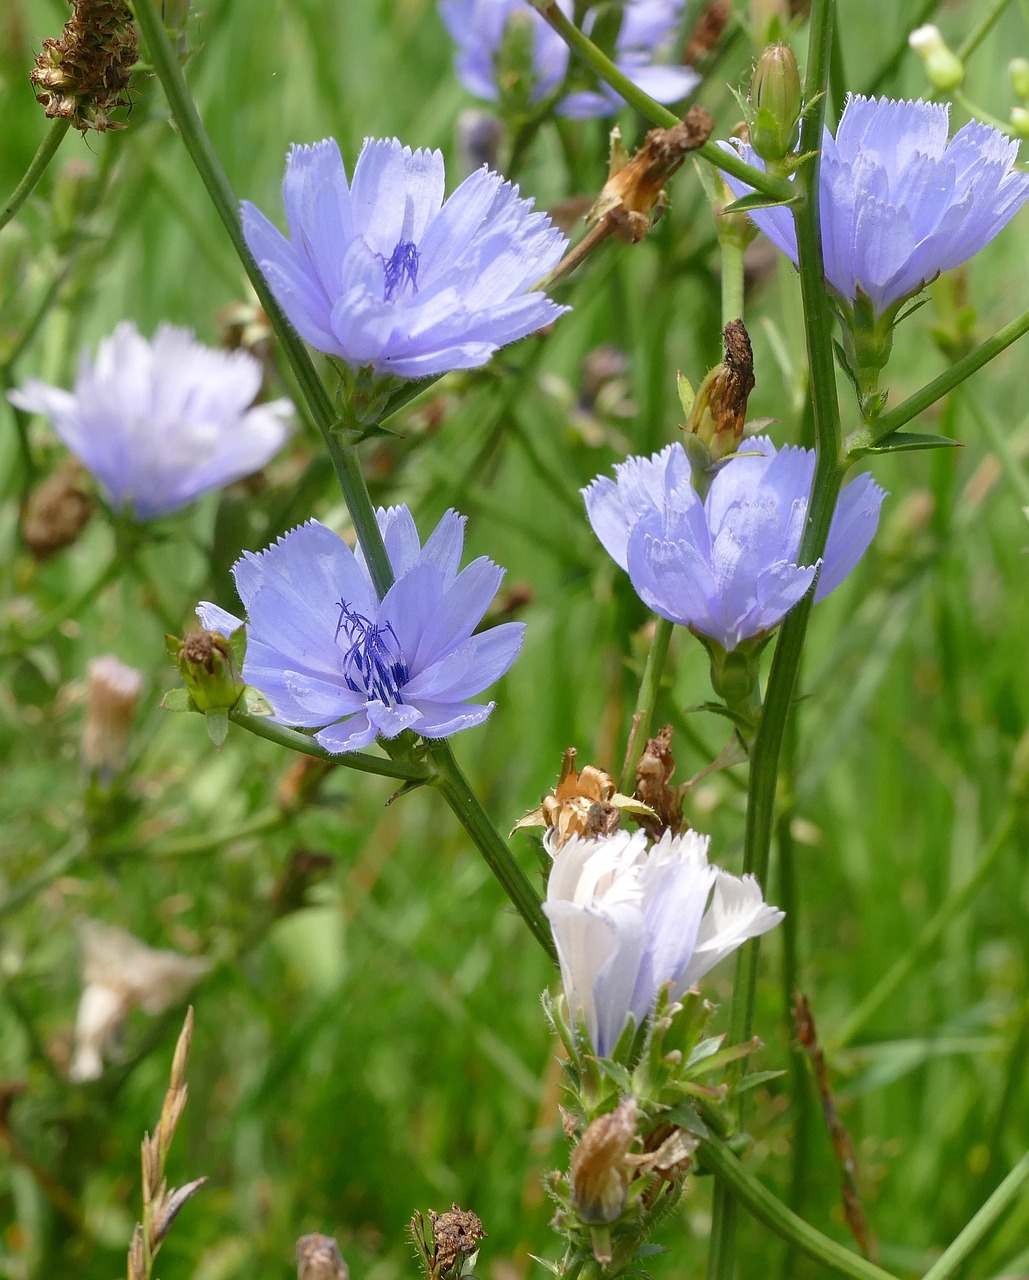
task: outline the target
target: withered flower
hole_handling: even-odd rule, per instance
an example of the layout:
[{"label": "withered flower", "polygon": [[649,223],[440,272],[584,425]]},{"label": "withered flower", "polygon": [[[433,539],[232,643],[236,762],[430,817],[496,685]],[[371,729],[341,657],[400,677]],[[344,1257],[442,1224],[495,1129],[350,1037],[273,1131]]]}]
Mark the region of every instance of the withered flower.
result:
[{"label": "withered flower", "polygon": [[86,472],[77,459],[67,458],[45,481],[29,495],[21,520],[21,531],[25,544],[36,559],[42,561],[75,542],[90,518],[94,505],[86,485]]},{"label": "withered flower", "polygon": [[574,834],[589,839],[611,834],[619,828],[621,811],[657,818],[648,806],[630,797],[618,793],[615,781],[607,772],[589,764],[579,771],[576,766],[576,748],[568,748],[564,754],[560,775],[553,793],[544,797],[539,807],[529,811],[517,821],[512,831],[543,825],[549,832],[548,848],[555,854]]},{"label": "withered flower", "polygon": [[149,1015],[157,1015],[178,1001],[211,965],[205,957],[188,957],[173,951],[153,949],[126,931],[86,919],[80,926],[81,961],[84,986],[76,1017],[73,1058],[69,1070],[69,1079],[79,1082],[98,1079],[103,1072],[103,1055],[108,1052],[123,1022],[133,1008],[140,1007]]},{"label": "withered flower", "polygon": [[588,1225],[611,1224],[623,1213],[627,1197],[630,1165],[627,1158],[636,1135],[637,1105],[635,1098],[631,1094],[623,1099],[614,1110],[593,1120],[572,1152],[569,1178],[572,1202],[580,1219]]},{"label": "withered flower", "polygon": [[74,12],[59,38],[46,38],[29,78],[48,119],[65,118],[79,131],[119,129],[125,126],[110,117],[111,110],[131,105],[124,95],[129,83],[130,73],[138,58],[138,41],[130,7],[119,0],[71,0]]}]

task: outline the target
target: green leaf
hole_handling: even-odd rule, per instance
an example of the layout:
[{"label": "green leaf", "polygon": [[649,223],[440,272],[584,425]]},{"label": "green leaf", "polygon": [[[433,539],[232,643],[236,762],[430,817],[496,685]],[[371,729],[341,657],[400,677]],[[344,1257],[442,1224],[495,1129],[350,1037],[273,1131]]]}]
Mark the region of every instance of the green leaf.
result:
[{"label": "green leaf", "polygon": [[187,689],[183,687],[178,687],[168,691],[164,696],[160,704],[160,708],[166,710],[174,712],[195,712],[197,709]]},{"label": "green leaf", "polygon": [[791,207],[799,202],[799,196],[788,200],[776,200],[758,192],[754,192],[735,201],[723,207],[722,214],[728,214],[740,212],[745,213],[760,209],[769,208]]},{"label": "green leaf", "polygon": [[687,1101],[681,1101],[662,1115],[662,1119],[693,1135],[702,1139],[708,1139],[712,1136],[710,1128],[705,1123],[696,1110]]},{"label": "green leaf", "polygon": [[208,711],[204,717],[209,738],[215,747],[220,749],[227,737],[229,721],[227,708],[216,708]]},{"label": "green leaf", "polygon": [[748,1074],[743,1077],[739,1083],[734,1088],[733,1092],[737,1095],[753,1089],[764,1083],[782,1077],[787,1073],[783,1070],[767,1070]]},{"label": "green leaf", "polygon": [[719,1051],[725,1039],[725,1033],[699,1041],[690,1054],[685,1066],[690,1067],[712,1056]]},{"label": "green leaf", "polygon": [[897,452],[962,447],[961,443],[945,436],[910,432],[894,431],[875,444],[852,449],[850,456],[855,458],[867,455],[876,455]]}]

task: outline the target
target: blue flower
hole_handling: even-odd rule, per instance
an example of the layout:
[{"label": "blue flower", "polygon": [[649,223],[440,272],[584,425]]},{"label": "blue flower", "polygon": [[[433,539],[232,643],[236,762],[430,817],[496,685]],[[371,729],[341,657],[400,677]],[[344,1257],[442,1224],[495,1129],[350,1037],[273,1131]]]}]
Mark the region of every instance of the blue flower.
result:
[{"label": "blue flower", "polygon": [[444,164],[440,151],[412,150],[396,140],[367,140],[358,159],[350,186],[336,141],[328,139],[312,146],[294,146],[289,152],[283,187],[289,241],[250,203],[242,204],[243,229],[249,246],[276,297],[299,334],[317,350],[378,373],[418,378],[485,364],[499,347],[540,329],[566,311],[533,287],[560,259],[568,242],[543,213],[532,213],[532,201],[519,197],[517,188],[485,168],[471,174],[444,203]]},{"label": "blue flower", "polygon": [[707,863],[708,838],[690,830],[679,837],[667,832],[650,848],[644,832],[619,831],[593,841],[574,836],[555,851],[544,910],[552,926],[569,1013],[584,1021],[591,1044],[599,1057],[611,1054],[631,1015],[637,1028],[653,1010],[661,989],[668,983],[675,999],[746,941],[767,932],[782,920],[784,912],[765,903],[754,876],[735,877]]},{"label": "blue flower", "polygon": [[[409,728],[426,738],[441,738],[486,720],[495,704],[467,703],[509,669],[521,647],[525,625],[507,622],[472,635],[498,590],[504,571],[483,556],[459,572],[465,518],[449,510],[422,548],[410,510],[401,505],[376,513],[396,580],[380,603],[360,549],[354,552],[339,536],[315,520],[290,531],[262,553],[245,553],[232,571],[247,614],[247,647],[242,676],[269,699],[277,719],[289,725],[318,729],[316,740],[332,754],[354,751]],[[197,610],[203,626],[229,634],[243,623],[223,609],[205,602]]]},{"label": "blue flower", "polygon": [[[583,491],[590,524],[609,554],[628,574],[640,598],[659,615],[716,641],[726,652],[773,629],[810,588],[818,566],[797,564],[814,467],[814,454],[808,450],[788,446],[777,450],[766,437],[744,440],[742,452],[725,462],[714,478],[703,502],[690,482],[690,465],[683,447],[675,443],[649,458],[631,457],[616,468],[617,481],[599,477]],[[884,492],[866,472],[844,487],[833,519],[815,593],[816,602],[830,594],[853,569],[874,537]]]},{"label": "blue flower", "polygon": [[[533,85],[531,96],[533,102],[538,102],[550,95],[564,80],[569,60],[569,49],[563,39],[523,0],[439,0],[440,15],[451,37],[457,45],[456,68],[458,79],[471,94],[485,101],[495,101],[499,96],[496,74],[496,60],[511,18],[518,16],[531,25]],[[558,0],[559,8],[569,17],[572,11],[572,0]]]},{"label": "blue flower", "polygon": [[82,355],[73,393],[32,378],[8,397],[18,408],[46,415],[60,438],[100,482],[112,507],[129,512],[140,521],[172,513],[208,490],[223,487],[263,467],[285,442],[293,406],[284,399],[249,408],[262,383],[260,362],[244,352],[222,352],[199,345],[191,331],[163,324],[150,344],[129,321],[120,323],[110,337],[100,342],[95,362]]},{"label": "blue flower", "polygon": [[[496,74],[496,62],[508,22],[516,15],[533,24],[533,102],[539,102],[559,88],[568,68],[569,51],[561,37],[523,0],[440,0],[440,14],[458,48],[456,68],[459,79],[468,91],[484,100],[495,101],[500,95]],[[690,67],[660,63],[659,58],[676,35],[686,0],[625,0],[614,56],[617,67],[642,90],[661,103],[677,102],[691,92],[700,78]],[[614,115],[625,105],[623,99],[605,84],[596,90],[574,91],[559,101],[555,109],[560,114],[578,119]],[[572,16],[572,0],[558,0],[559,8],[568,16]],[[587,16],[585,34],[591,33],[596,12]]]},{"label": "blue flower", "polygon": [[[876,316],[916,292],[942,272],[962,264],[984,247],[1029,199],[1029,175],[1013,170],[1019,144],[992,127],[970,121],[948,142],[948,104],[849,96],[834,138],[825,130],[818,191],[825,279],[843,299],[857,302],[859,289],[870,301]],[[750,212],[755,224],[796,264],[797,248],[792,210],[779,206]],[[751,187],[726,174],[727,183],[738,198],[751,193]],[[736,148],[749,164],[764,168],[749,146],[737,142]]]}]

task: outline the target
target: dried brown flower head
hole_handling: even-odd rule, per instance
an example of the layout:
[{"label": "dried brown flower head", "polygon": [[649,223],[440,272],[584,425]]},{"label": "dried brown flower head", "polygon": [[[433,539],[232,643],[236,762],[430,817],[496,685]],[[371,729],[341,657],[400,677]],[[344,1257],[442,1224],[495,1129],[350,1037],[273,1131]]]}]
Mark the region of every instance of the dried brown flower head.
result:
[{"label": "dried brown flower head", "polygon": [[29,495],[22,517],[22,538],[36,560],[45,560],[63,548],[75,542],[91,516],[94,505],[87,488],[86,472],[77,459],[67,458],[54,473]]},{"label": "dried brown flower head", "polygon": [[59,38],[46,38],[29,78],[48,119],[66,118],[80,131],[118,129],[125,126],[111,119],[111,110],[131,105],[124,95],[129,83],[130,73],[138,58],[138,41],[131,11],[121,0],[71,0],[74,12]]},{"label": "dried brown flower head", "polygon": [[549,832],[548,848],[555,854],[574,834],[587,839],[611,834],[619,828],[621,811],[652,814],[645,804],[617,792],[615,781],[607,772],[588,764],[580,772],[576,766],[576,749],[570,747],[564,754],[561,771],[553,794],[544,797],[540,806],[522,816],[511,831],[536,826],[545,826]]},{"label": "dried brown flower head", "polygon": [[613,1111],[597,1118],[590,1123],[571,1155],[569,1182],[573,1204],[581,1220],[588,1225],[612,1224],[622,1213],[626,1205],[630,1164],[627,1158],[636,1136],[637,1104],[633,1095],[623,1098]]}]

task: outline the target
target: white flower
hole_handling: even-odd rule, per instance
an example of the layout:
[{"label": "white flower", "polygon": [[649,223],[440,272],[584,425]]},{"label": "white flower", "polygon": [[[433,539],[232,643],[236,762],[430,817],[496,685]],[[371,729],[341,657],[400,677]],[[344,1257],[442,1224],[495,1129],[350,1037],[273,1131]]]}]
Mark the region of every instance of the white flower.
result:
[{"label": "white flower", "polygon": [[668,832],[649,849],[645,832],[620,832],[592,841],[573,836],[554,859],[544,909],[552,926],[570,1013],[583,1017],[593,1047],[601,1057],[611,1053],[631,1014],[637,1026],[651,1013],[661,989],[667,984],[676,998],[746,941],[767,932],[783,918],[783,912],[765,903],[754,876],[735,877],[707,863],[708,838],[691,831],[677,837]]}]

